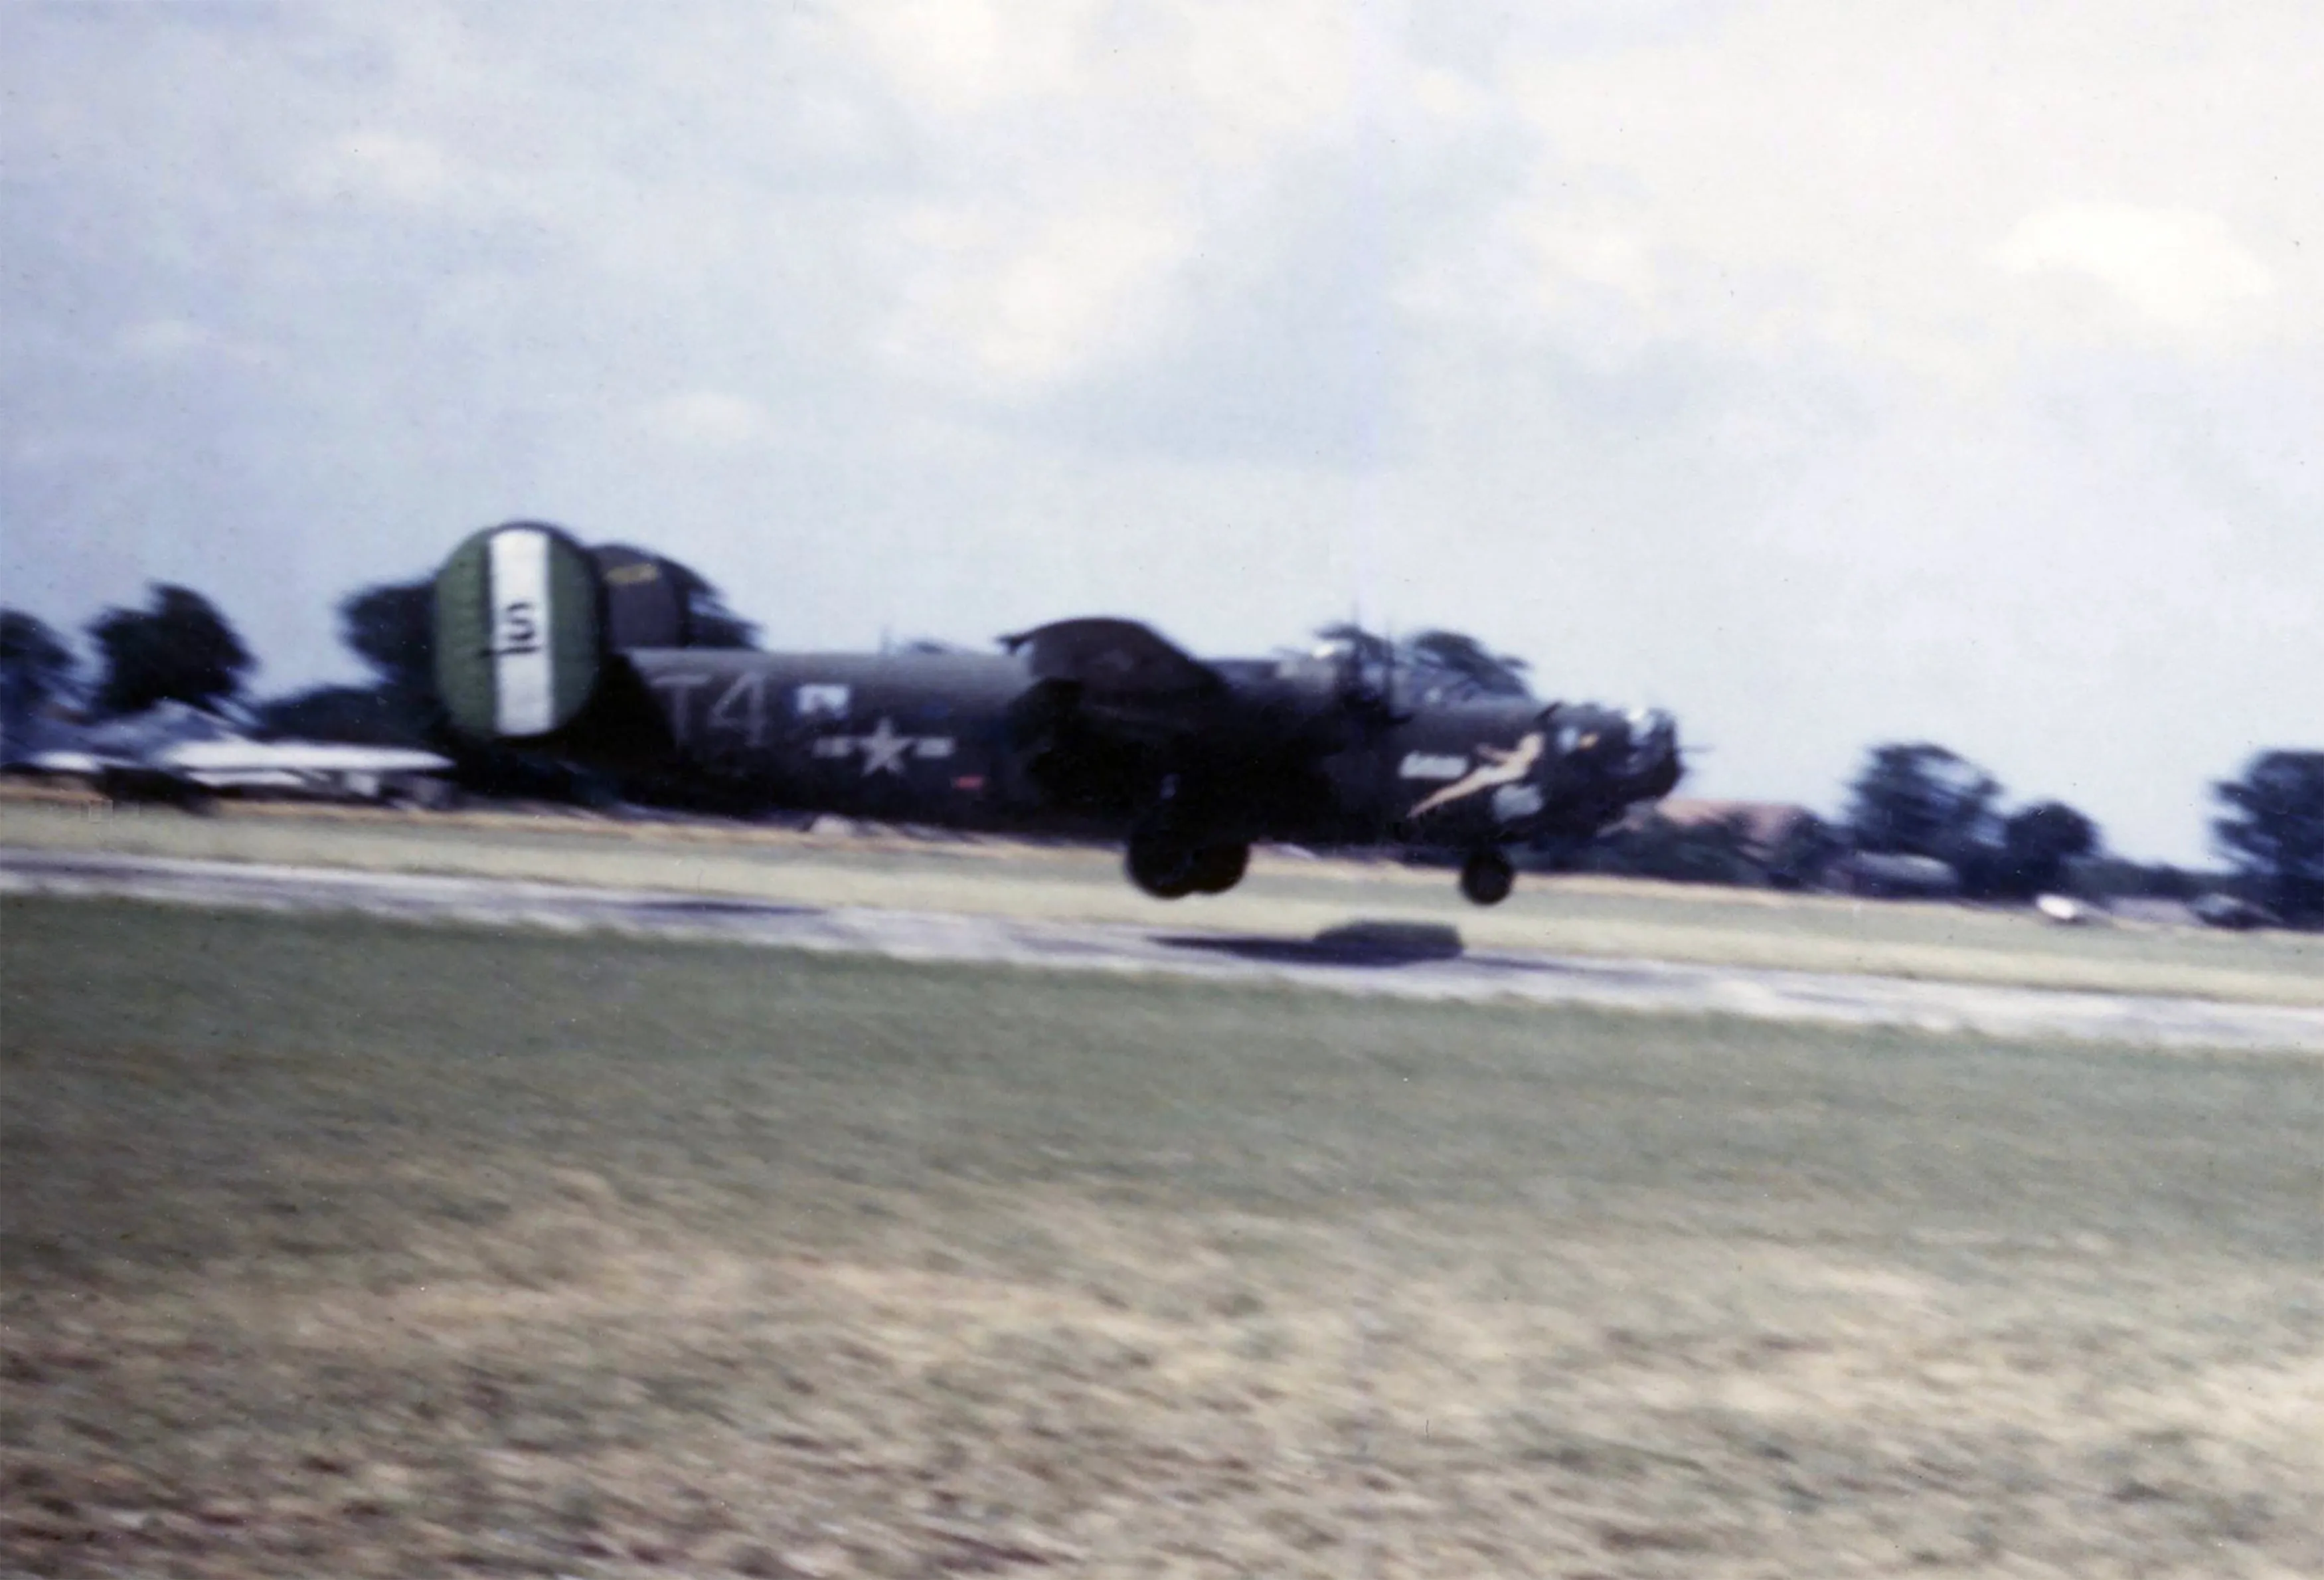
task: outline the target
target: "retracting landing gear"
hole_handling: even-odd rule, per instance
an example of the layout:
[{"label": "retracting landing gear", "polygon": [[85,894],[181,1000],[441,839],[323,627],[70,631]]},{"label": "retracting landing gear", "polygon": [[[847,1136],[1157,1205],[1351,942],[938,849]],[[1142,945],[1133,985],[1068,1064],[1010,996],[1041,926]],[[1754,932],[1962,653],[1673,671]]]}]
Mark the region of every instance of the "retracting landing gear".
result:
[{"label": "retracting landing gear", "polygon": [[1250,847],[1246,844],[1213,844],[1204,847],[1196,855],[1194,890],[1198,893],[1215,894],[1226,892],[1239,883],[1247,870]]},{"label": "retracting landing gear", "polygon": [[1459,882],[1462,895],[1475,905],[1487,906],[1498,904],[1508,896],[1514,886],[1515,870],[1507,855],[1499,849],[1489,847],[1473,852],[1462,867]]},{"label": "retracting landing gear", "polygon": [[1132,882],[1146,893],[1159,899],[1176,900],[1194,892],[1195,846],[1158,836],[1133,834],[1127,845],[1124,867]]},{"label": "retracting landing gear", "polygon": [[1248,844],[1226,843],[1198,845],[1161,836],[1134,834],[1127,845],[1125,865],[1130,878],[1144,892],[1159,899],[1175,900],[1194,893],[1223,893],[1236,885],[1246,873],[1250,851]]}]

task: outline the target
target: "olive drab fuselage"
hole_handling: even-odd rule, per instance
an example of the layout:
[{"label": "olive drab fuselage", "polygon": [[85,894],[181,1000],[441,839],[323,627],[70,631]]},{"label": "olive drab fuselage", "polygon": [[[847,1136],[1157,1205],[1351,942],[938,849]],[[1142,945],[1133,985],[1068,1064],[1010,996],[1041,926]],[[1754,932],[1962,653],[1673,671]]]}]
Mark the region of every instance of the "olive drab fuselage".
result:
[{"label": "olive drab fuselage", "polygon": [[447,563],[436,588],[438,687],[456,727],[668,781],[672,776],[713,790],[721,800],[979,830],[1097,834],[1128,840],[1132,877],[1157,895],[1231,887],[1250,841],[1428,847],[1471,855],[1462,888],[1485,903],[1507,892],[1508,844],[1585,837],[1672,787],[1679,773],[1674,728],[1666,716],[1522,698],[1444,697],[1426,675],[1364,664],[1344,649],[1265,660],[1196,661],[1136,622],[1070,619],[1002,640],[1005,652],[789,653],[689,645],[687,612],[653,556],[625,549],[586,550],[554,527],[513,522],[474,535]]},{"label": "olive drab fuselage", "polygon": [[[862,818],[1000,831],[1077,828],[1121,821],[1175,802],[1206,836],[1327,844],[1405,843],[1456,849],[1545,834],[1588,835],[1623,808],[1591,795],[1586,772],[1556,771],[1557,712],[1533,701],[1478,700],[1381,710],[1350,721],[1342,738],[1313,755],[1283,751],[1276,738],[1199,737],[1173,749],[1077,753],[1070,727],[1045,716],[1038,683],[1016,657],[967,653],[790,654],[728,650],[639,651],[623,655],[659,726],[652,752],[736,791],[756,792],[769,803]],[[1285,716],[1314,717],[1338,702],[1327,667],[1293,660],[1273,668]]]}]

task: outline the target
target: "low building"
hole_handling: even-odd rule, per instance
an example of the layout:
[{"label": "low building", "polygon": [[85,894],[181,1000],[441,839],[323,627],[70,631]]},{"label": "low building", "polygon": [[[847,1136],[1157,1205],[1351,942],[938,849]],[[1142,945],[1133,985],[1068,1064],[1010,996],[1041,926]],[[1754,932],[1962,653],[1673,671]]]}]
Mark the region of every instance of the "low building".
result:
[{"label": "low building", "polygon": [[1754,858],[1769,862],[1811,830],[1821,826],[1821,819],[1809,808],[1794,804],[1673,797],[1635,808],[1629,818],[1635,825],[1655,816],[1681,828],[1698,829],[1725,825],[1738,828]]},{"label": "low building", "polygon": [[1923,855],[1859,851],[1850,853],[1835,860],[1828,869],[1827,881],[1840,892],[1872,898],[1904,899],[1951,899],[1963,892],[1960,872],[1945,861]]}]

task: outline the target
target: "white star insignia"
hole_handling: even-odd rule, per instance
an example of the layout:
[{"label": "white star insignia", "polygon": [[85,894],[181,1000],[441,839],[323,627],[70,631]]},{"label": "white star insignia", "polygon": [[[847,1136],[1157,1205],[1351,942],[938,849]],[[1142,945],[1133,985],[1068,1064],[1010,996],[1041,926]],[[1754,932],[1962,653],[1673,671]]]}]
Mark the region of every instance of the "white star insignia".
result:
[{"label": "white star insignia", "polygon": [[882,716],[872,734],[860,737],[859,747],[863,759],[865,777],[883,772],[901,775],[903,760],[914,744],[914,737],[895,734],[890,718]]}]

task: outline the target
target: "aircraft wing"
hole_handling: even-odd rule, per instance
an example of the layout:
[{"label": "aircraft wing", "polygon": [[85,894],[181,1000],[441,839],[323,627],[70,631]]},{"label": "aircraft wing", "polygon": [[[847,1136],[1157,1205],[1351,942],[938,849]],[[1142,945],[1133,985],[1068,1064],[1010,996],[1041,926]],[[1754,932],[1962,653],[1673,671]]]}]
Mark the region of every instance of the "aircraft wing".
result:
[{"label": "aircraft wing", "polygon": [[36,772],[53,774],[94,777],[112,769],[132,768],[139,765],[130,759],[68,749],[35,753],[23,759],[24,765]]},{"label": "aircraft wing", "polygon": [[1072,741],[1066,750],[1077,753],[1130,748],[1167,752],[1215,728],[1231,699],[1231,689],[1222,676],[1140,623],[1114,618],[1082,618],[1054,623],[1001,639],[1006,648],[1023,656],[1035,684],[1020,709],[1020,721],[1033,735],[1056,730]]},{"label": "aircraft wing", "polygon": [[1348,743],[1349,710],[1328,672],[1286,674],[1276,661],[1202,662],[1140,624],[1116,618],[1058,622],[1002,640],[1026,661],[1033,683],[1012,711],[1011,732],[1031,779],[1058,805],[1137,815],[1166,797],[1208,808],[1207,815],[1249,814],[1269,796],[1308,796],[1314,790],[1314,763]]},{"label": "aircraft wing", "polygon": [[244,740],[223,740],[184,744],[155,753],[152,762],[190,774],[276,773],[304,774],[419,772],[438,772],[451,766],[449,759],[426,751],[303,741],[262,742]]},{"label": "aircraft wing", "polygon": [[376,794],[384,776],[436,772],[452,766],[448,759],[426,751],[305,741],[264,742],[236,738],[185,743],[153,753],[147,762],[151,770],[175,775],[212,790],[247,790],[351,791],[366,796]]},{"label": "aircraft wing", "polygon": [[1077,686],[1085,696],[1117,701],[1198,699],[1222,695],[1226,686],[1222,676],[1140,623],[1101,616],[1056,622],[1001,639],[1009,651],[1022,653],[1036,681],[1061,681]]}]

